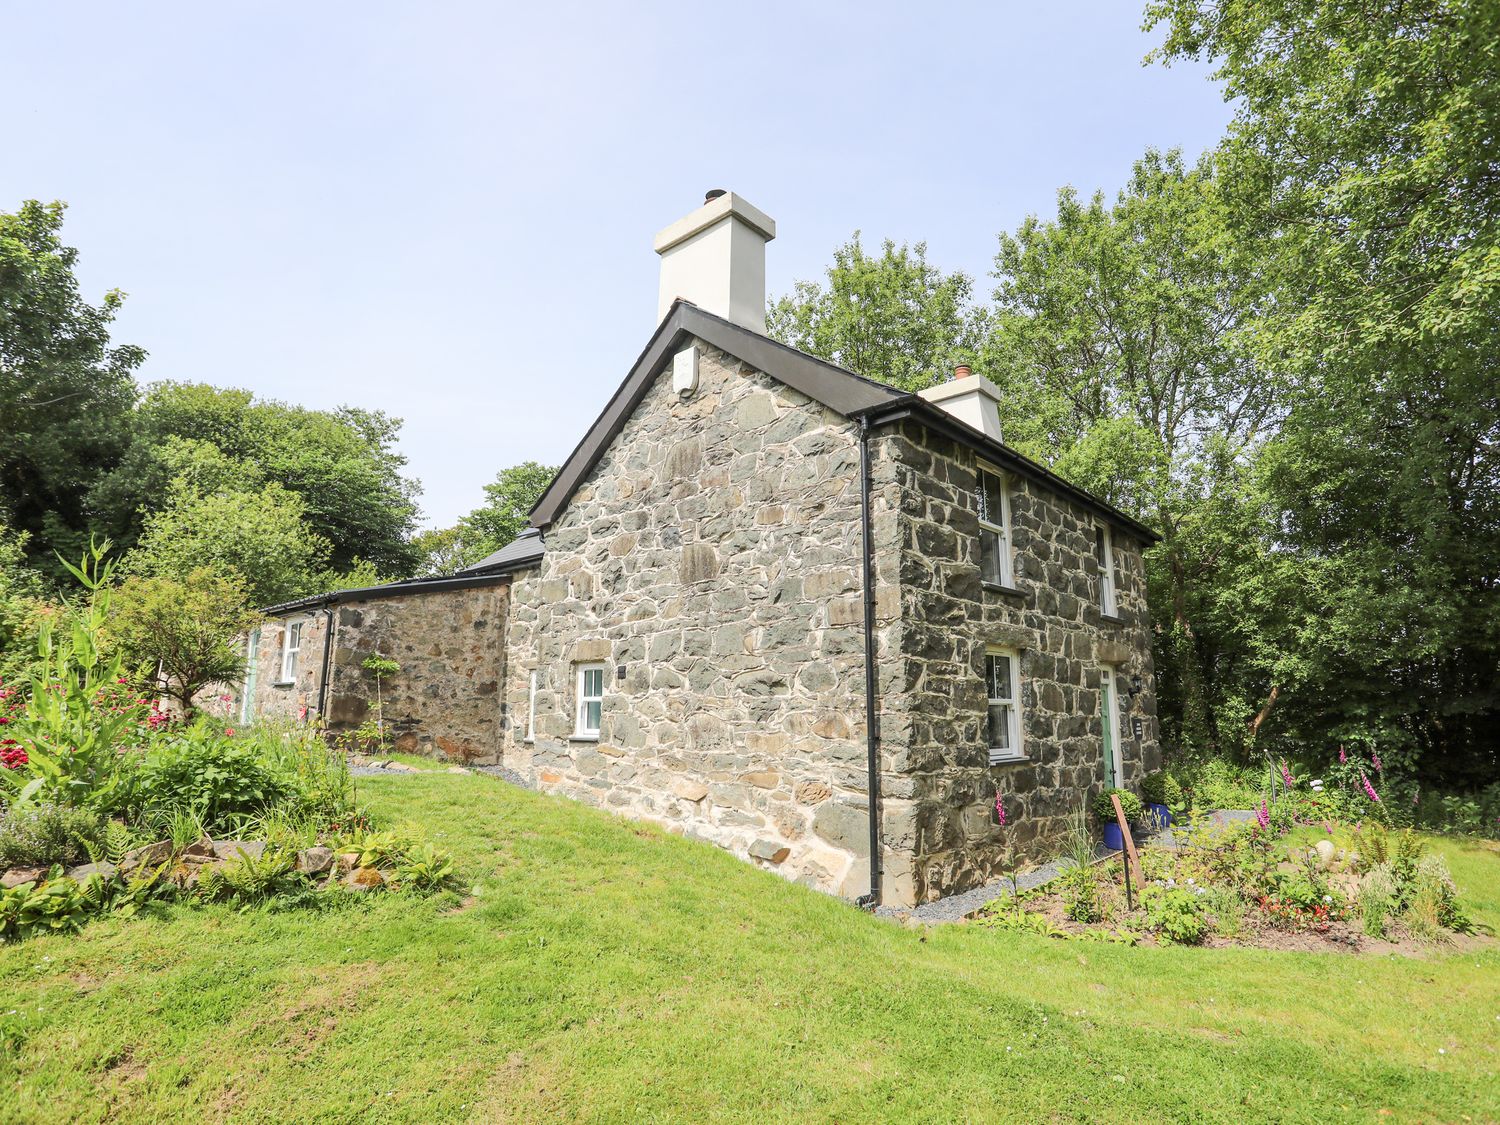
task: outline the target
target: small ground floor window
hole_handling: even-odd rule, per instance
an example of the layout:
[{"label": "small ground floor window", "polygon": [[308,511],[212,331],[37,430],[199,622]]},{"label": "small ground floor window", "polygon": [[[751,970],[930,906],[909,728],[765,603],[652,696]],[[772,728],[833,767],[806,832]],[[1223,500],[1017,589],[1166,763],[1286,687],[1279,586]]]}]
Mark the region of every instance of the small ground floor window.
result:
[{"label": "small ground floor window", "polygon": [[991,649],[985,655],[985,669],[988,700],[987,727],[990,765],[1024,758],[1021,735],[1018,664],[1017,653],[1003,649]]}]

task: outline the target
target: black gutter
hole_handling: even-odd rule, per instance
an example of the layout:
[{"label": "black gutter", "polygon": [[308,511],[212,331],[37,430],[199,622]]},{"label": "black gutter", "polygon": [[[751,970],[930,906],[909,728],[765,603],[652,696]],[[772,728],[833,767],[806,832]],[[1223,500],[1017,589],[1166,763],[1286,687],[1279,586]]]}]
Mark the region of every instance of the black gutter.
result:
[{"label": "black gutter", "polygon": [[870,892],[856,901],[857,906],[872,910],[880,904],[881,889],[879,802],[879,745],[875,634],[876,602],[873,571],[873,538],[870,512],[871,500],[871,459],[869,443],[870,423],[866,417],[860,417],[862,563],[864,595],[865,717],[866,723],[870,882]]},{"label": "black gutter", "polygon": [[1020,475],[1029,477],[1072,500],[1093,513],[1140,538],[1148,546],[1160,541],[1160,536],[1150,528],[1013,449],[956,419],[946,411],[913,394],[901,402],[860,411],[858,417],[874,426],[889,424],[911,418],[920,424],[980,453],[998,467],[1011,469]]},{"label": "black gutter", "polygon": [[325,630],[322,669],[318,698],[318,717],[321,723],[326,719],[326,701],[333,649],[334,617],[332,606],[330,605],[325,608]]}]

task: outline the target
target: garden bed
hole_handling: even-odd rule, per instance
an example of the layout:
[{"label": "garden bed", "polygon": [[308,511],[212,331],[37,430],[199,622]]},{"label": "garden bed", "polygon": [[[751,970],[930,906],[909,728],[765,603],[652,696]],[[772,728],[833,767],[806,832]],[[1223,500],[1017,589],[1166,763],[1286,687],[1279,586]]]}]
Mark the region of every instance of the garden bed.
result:
[{"label": "garden bed", "polygon": [[1431,851],[1410,832],[1391,832],[1379,824],[1329,825],[1322,831],[1281,832],[1259,819],[1248,824],[1202,825],[1179,832],[1163,844],[1140,848],[1140,873],[1132,869],[1132,894],[1127,902],[1123,856],[1083,866],[1073,863],[1047,884],[990,902],[971,919],[975,925],[1056,937],[1135,944],[1166,944],[1418,956],[1471,949],[1491,942],[1467,917],[1442,855]]}]

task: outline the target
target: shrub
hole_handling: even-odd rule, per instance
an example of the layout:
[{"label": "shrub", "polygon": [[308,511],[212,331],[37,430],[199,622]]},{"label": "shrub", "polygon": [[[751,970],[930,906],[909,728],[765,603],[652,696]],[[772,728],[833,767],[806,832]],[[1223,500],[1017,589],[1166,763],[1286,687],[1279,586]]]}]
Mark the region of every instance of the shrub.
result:
[{"label": "shrub", "polygon": [[0,868],[69,865],[85,862],[104,847],[105,832],[99,818],[87,810],[54,804],[42,804],[11,809],[0,821]]},{"label": "shrub", "polygon": [[131,822],[162,822],[181,812],[191,813],[209,833],[234,828],[239,821],[296,797],[293,783],[258,754],[255,747],[224,738],[211,723],[206,720],[158,739],[129,776],[117,799],[116,806]]},{"label": "shrub", "polygon": [[1142,784],[1142,795],[1147,803],[1164,805],[1174,811],[1182,807],[1183,797],[1181,786],[1172,775],[1164,771],[1155,771],[1144,778]]},{"label": "shrub", "polygon": [[1092,866],[1074,866],[1067,868],[1058,880],[1058,889],[1063,901],[1065,914],[1073,920],[1087,925],[1103,920],[1104,914],[1097,873]]},{"label": "shrub", "polygon": [[1472,924],[1457,902],[1457,893],[1444,858],[1437,855],[1429,855],[1421,858],[1415,869],[1407,897],[1406,918],[1413,931],[1425,936],[1434,936],[1438,928],[1467,932],[1472,929]]},{"label": "shrub", "polygon": [[1095,818],[1102,824],[1114,822],[1116,818],[1111,800],[1111,795],[1118,795],[1123,813],[1128,823],[1139,823],[1144,814],[1144,808],[1140,800],[1133,794],[1126,790],[1115,788],[1107,788],[1093,799],[1092,808]]},{"label": "shrub", "polygon": [[1362,877],[1359,885],[1358,902],[1361,915],[1363,932],[1368,936],[1377,938],[1384,936],[1384,922],[1396,909],[1397,893],[1396,881],[1389,865],[1382,864],[1375,867]]},{"label": "shrub", "polygon": [[1147,886],[1142,893],[1142,902],[1146,912],[1148,926],[1167,943],[1200,944],[1211,929],[1205,891],[1201,888],[1190,890],[1180,887]]}]

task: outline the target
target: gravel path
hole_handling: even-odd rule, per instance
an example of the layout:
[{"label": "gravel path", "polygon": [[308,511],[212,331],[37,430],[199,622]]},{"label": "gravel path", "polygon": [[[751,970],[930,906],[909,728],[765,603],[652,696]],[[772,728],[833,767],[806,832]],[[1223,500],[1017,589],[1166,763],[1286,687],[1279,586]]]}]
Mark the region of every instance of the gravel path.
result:
[{"label": "gravel path", "polygon": [[[389,769],[372,766],[351,766],[349,768],[350,775],[356,777],[403,777],[426,776],[445,773],[445,770],[426,770],[422,769],[404,770]],[[495,777],[517,787],[534,790],[535,784],[513,769],[497,766],[472,766],[464,767],[465,772],[484,774]]]}]

